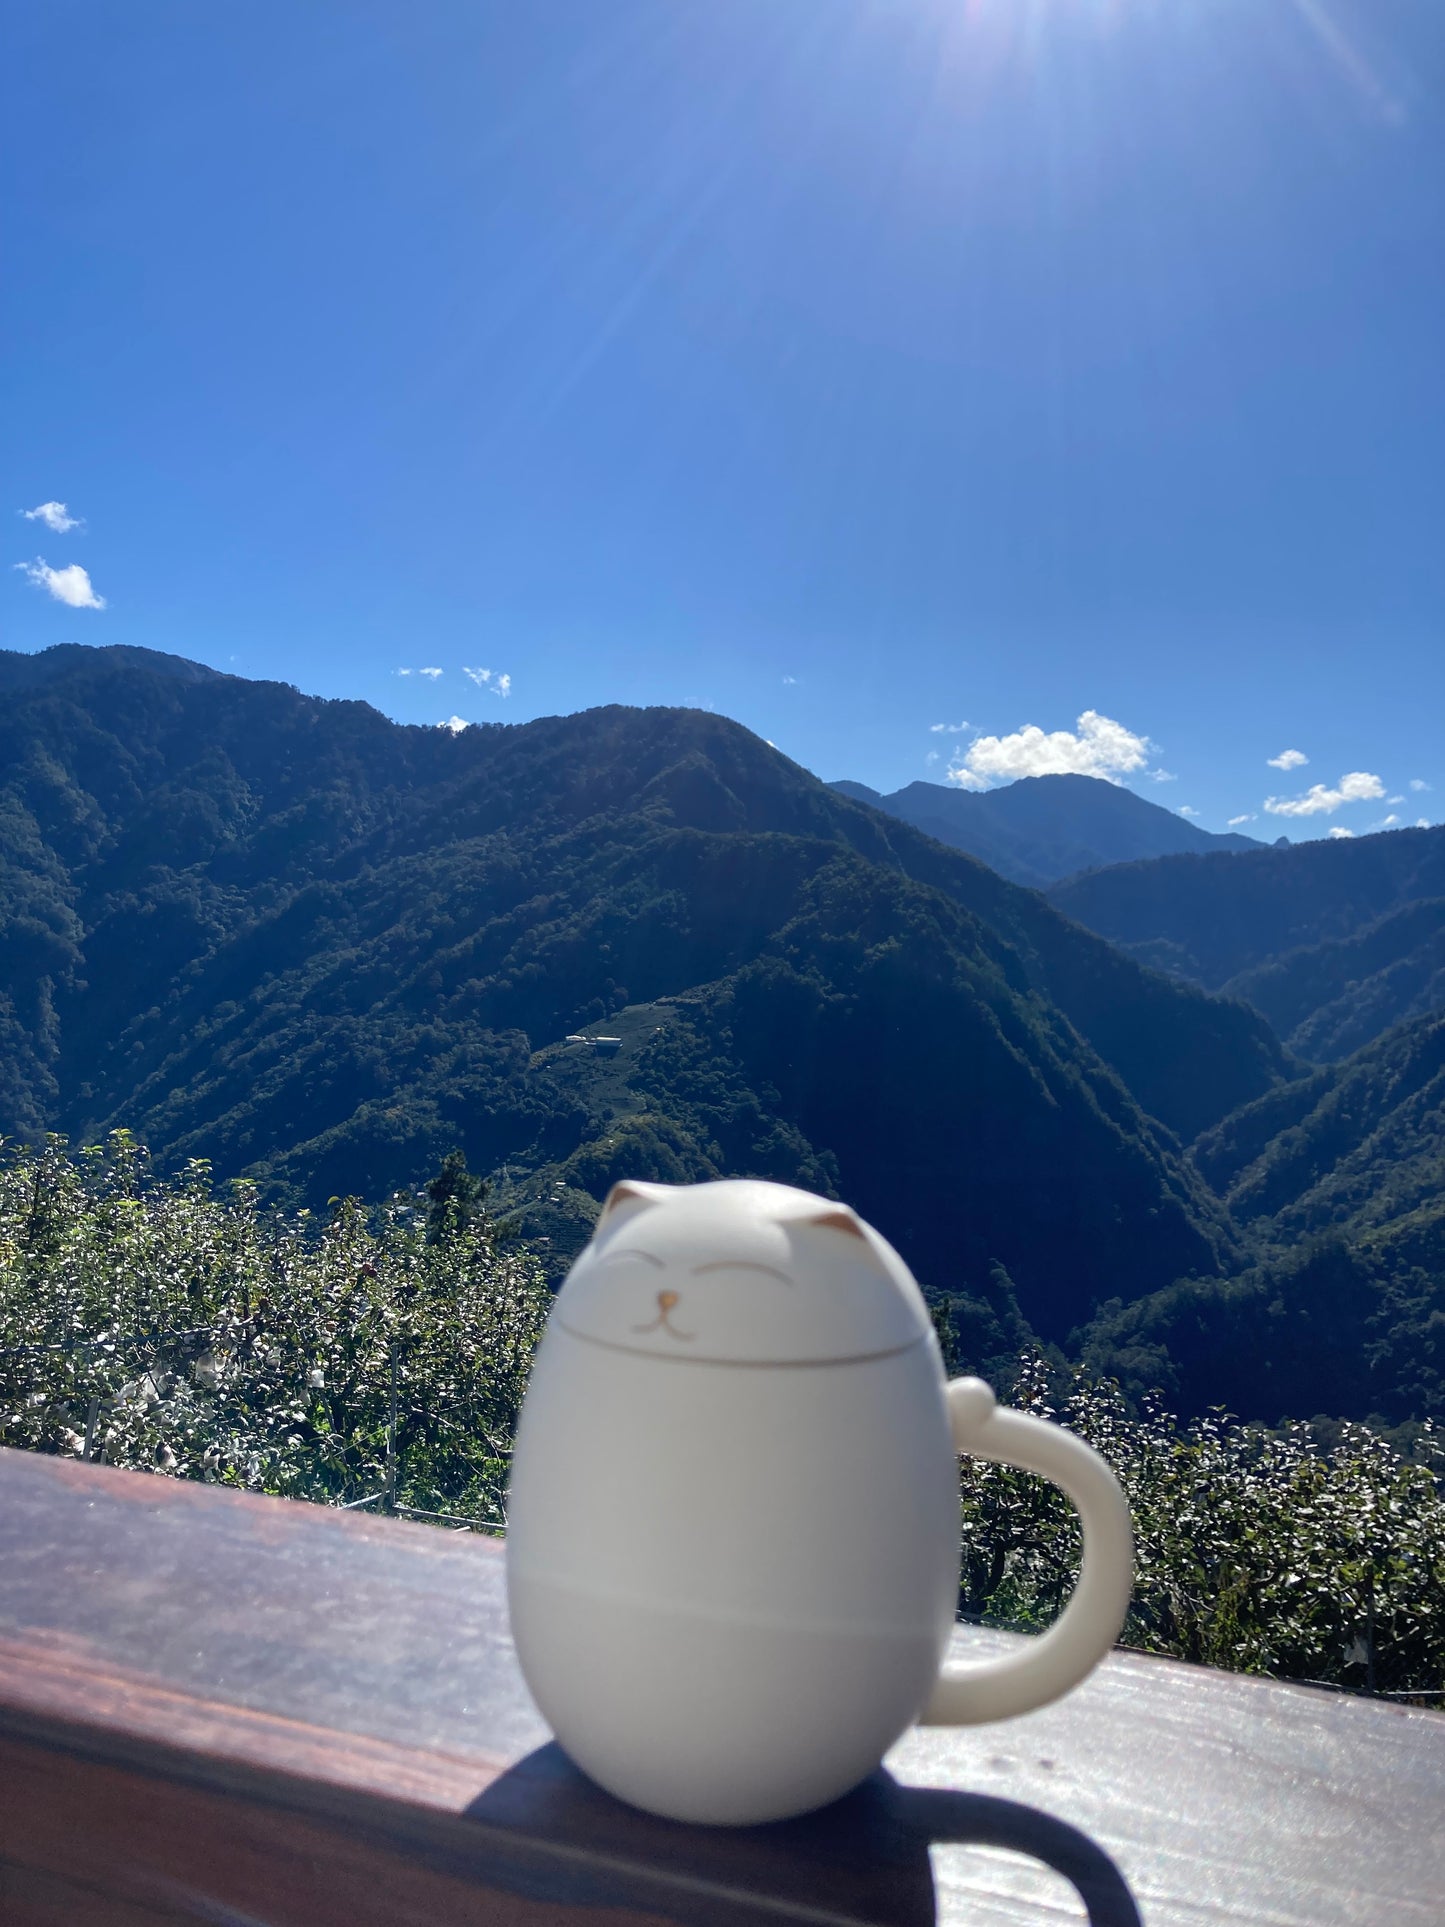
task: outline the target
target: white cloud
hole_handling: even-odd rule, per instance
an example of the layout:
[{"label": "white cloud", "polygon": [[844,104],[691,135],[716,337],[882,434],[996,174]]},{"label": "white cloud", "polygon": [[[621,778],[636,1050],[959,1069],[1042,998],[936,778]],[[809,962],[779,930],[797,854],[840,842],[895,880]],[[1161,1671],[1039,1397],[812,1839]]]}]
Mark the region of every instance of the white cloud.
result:
[{"label": "white cloud", "polygon": [[463,673],[479,687],[489,689],[491,693],[505,699],[511,694],[511,676],[505,672],[495,672],[488,668],[477,668],[464,666]]},{"label": "white cloud", "polygon": [[1328,833],[1329,837],[1336,840],[1353,838],[1356,832],[1342,825],[1336,825],[1331,827]]},{"label": "white cloud", "polygon": [[930,725],[930,733],[953,734],[967,733],[971,725],[965,720],[953,725],[941,722]]},{"label": "white cloud", "polygon": [[1415,827],[1423,829],[1431,826],[1429,819],[1422,816],[1416,820]]},{"label": "white cloud", "polygon": [[15,564],[34,586],[44,588],[53,598],[75,609],[104,609],[106,600],[95,593],[87,571],[76,563],[57,570],[49,567],[41,557],[33,563]]},{"label": "white cloud", "polygon": [[784,686],[791,686],[796,684],[797,678],[791,675],[785,675],[781,678]]},{"label": "white cloud", "polygon": [[1393,806],[1404,803],[1407,799],[1402,795],[1389,796],[1386,800],[1388,805]]},{"label": "white cloud", "polygon": [[1303,753],[1295,749],[1286,749],[1279,756],[1267,759],[1267,765],[1285,772],[1307,765],[1309,758]]},{"label": "white cloud", "polygon": [[1431,792],[1432,787],[1429,783],[1421,779],[1410,779],[1408,786],[1411,791],[1417,793]]},{"label": "white cloud", "polygon": [[26,520],[39,520],[52,533],[61,534],[84,527],[83,520],[68,515],[66,503],[48,500],[32,509],[18,511]]},{"label": "white cloud", "polygon": [[1256,813],[1243,813],[1227,819],[1228,827],[1234,828],[1246,823],[1257,820]]},{"label": "white cloud", "polygon": [[1162,766],[1148,772],[1150,779],[1157,783],[1166,783],[1178,780],[1177,775],[1162,768]]},{"label": "white cloud", "polygon": [[395,674],[402,677],[409,677],[415,672],[409,667],[403,667],[395,670]]},{"label": "white cloud", "polygon": [[935,748],[927,752],[924,758],[925,767],[931,767],[937,764],[941,759],[941,752]]},{"label": "white cloud", "polygon": [[986,789],[992,781],[1009,781],[1024,777],[1068,773],[1083,774],[1113,781],[1144,766],[1153,747],[1148,738],[1093,710],[1086,710],[1077,718],[1077,733],[1066,731],[1045,732],[1035,725],[1027,725],[1009,736],[979,736],[949,765],[948,780],[966,789]]},{"label": "white cloud", "polygon": [[1298,817],[1332,813],[1346,802],[1381,799],[1385,796],[1385,788],[1378,775],[1365,772],[1351,772],[1342,776],[1338,788],[1331,789],[1322,784],[1313,784],[1304,796],[1293,798],[1266,797],[1263,807],[1270,814]]},{"label": "white cloud", "polygon": [[1400,821],[1398,814],[1391,812],[1379,821],[1369,827],[1371,831],[1384,830],[1398,825]]},{"label": "white cloud", "polygon": [[1186,818],[1192,818],[1196,817],[1200,814],[1199,810],[1191,806],[1179,806],[1177,813]]},{"label": "white cloud", "polygon": [[417,672],[422,676],[432,679],[438,678],[444,673],[442,669],[438,667],[423,667]]},{"label": "white cloud", "polygon": [[455,714],[436,726],[448,730],[454,734],[460,733],[472,725],[469,721]]}]

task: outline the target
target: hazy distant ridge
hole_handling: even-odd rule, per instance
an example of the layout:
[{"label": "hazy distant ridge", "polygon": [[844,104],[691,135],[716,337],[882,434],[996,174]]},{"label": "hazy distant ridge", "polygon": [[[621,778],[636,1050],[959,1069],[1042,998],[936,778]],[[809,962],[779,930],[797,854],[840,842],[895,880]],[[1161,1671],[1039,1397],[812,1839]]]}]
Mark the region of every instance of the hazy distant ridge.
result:
[{"label": "hazy distant ridge", "polygon": [[1025,778],[994,791],[975,792],[919,781],[886,796],[847,779],[832,784],[840,792],[893,815],[945,843],[968,852],[1014,882],[1039,889],[1072,874],[1102,866],[1173,853],[1257,849],[1263,846],[1246,836],[1212,834],[1119,785],[1095,777],[1063,774]]},{"label": "hazy distant ridge", "polygon": [[1145,963],[1260,1009],[1291,1049],[1316,1062],[1334,1061],[1372,1042],[1393,1026],[1445,1006],[1445,825],[1259,850],[1239,857],[1175,856],[1067,879],[1048,892],[1055,906]]}]

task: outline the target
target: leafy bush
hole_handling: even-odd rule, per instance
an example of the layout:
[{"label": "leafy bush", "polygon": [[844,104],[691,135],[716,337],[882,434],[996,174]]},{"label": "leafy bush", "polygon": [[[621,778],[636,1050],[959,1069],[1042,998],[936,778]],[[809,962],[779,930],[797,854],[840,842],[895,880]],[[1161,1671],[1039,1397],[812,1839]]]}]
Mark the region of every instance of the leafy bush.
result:
[{"label": "leafy bush", "polygon": [[[452,1157],[424,1196],[398,1196],[373,1211],[339,1200],[327,1220],[260,1209],[253,1186],[239,1182],[218,1196],[202,1163],[160,1182],[132,1138],[123,1133],[72,1154],[61,1139],[0,1155],[0,1444],[79,1455],[96,1400],[95,1454],[107,1463],[339,1504],[382,1489],[395,1367],[397,1502],[499,1517],[515,1420],[550,1300],[533,1256],[499,1241],[477,1181]],[[1212,1665],[1382,1691],[1445,1687],[1445,1501],[1431,1467],[1445,1465],[1445,1440],[1428,1422],[1411,1428],[1410,1456],[1368,1427],[1343,1423],[1262,1430],[1213,1414],[1180,1429],[1154,1398],[1135,1417],[1117,1385],[1029,1349],[1005,1398],[1067,1425],[1096,1446],[1120,1476],[1136,1522],[1137,1583],[1125,1644]],[[1034,1631],[1054,1618],[1073,1583],[1080,1549],[1076,1516],[1056,1487],[1025,1473],[965,1458],[961,1469],[964,1616]],[[956,1299],[943,1311],[941,1335],[955,1367],[962,1337],[997,1340],[996,1371],[1019,1329],[1009,1278],[998,1269],[987,1302]]]},{"label": "leafy bush", "polygon": [[38,1151],[12,1147],[0,1163],[0,1444],[80,1455],[93,1401],[99,1401],[93,1455],[112,1465],[168,1472],[281,1495],[342,1503],[377,1491],[387,1479],[387,1434],[395,1373],[397,1500],[422,1508],[498,1513],[504,1493],[510,1436],[550,1300],[531,1256],[498,1244],[492,1223],[453,1173],[434,1184],[432,1201],[399,1195],[370,1213],[354,1200],[337,1201],[327,1222],[260,1210],[253,1187],[240,1181],[218,1197],[203,1163],[193,1162],[172,1182],[154,1180],[144,1153],[124,1132],[72,1155],[58,1137]]},{"label": "leafy bush", "polygon": [[[1412,1459],[1364,1425],[1340,1424],[1326,1449],[1305,1423],[1273,1431],[1241,1425],[1218,1411],[1179,1429],[1155,1398],[1135,1418],[1117,1387],[1079,1370],[1067,1374],[1060,1397],[1058,1367],[1034,1352],[1022,1362],[1009,1402],[1066,1425],[1093,1445],[1115,1470],[1129,1500],[1136,1534],[1136,1589],[1124,1644],[1222,1668],[1379,1691],[1411,1691],[1445,1701],[1445,1498],[1431,1465],[1445,1464],[1445,1436],[1427,1423],[1417,1428]],[[965,1458],[961,1477],[964,1557],[961,1604],[965,1616],[1034,1631],[1054,1617],[1075,1581],[1079,1556],[1078,1518],[1057,1488],[1029,1474]]]}]

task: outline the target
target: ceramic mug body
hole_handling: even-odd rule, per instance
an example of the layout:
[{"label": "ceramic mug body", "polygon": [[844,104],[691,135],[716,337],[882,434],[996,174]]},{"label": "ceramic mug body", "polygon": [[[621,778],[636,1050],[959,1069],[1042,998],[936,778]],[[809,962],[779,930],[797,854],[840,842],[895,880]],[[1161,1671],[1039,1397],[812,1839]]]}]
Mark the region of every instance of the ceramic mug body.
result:
[{"label": "ceramic mug body", "polygon": [[516,1441],[509,1506],[508,1583],[513,1632],[527,1683],[565,1750],[598,1782],[622,1798],[675,1819],[740,1824],[801,1813],[842,1794],[869,1773],[929,1700],[954,1621],[959,1561],[957,1473],[940,1357],[930,1335],[891,1355],[815,1365],[747,1365],[652,1357],[596,1344],[554,1323],[539,1350]]},{"label": "ceramic mug body", "polygon": [[[1081,1441],[1031,1415],[1001,1410],[981,1380],[946,1380],[925,1301],[898,1253],[844,1205],[760,1180],[726,1180],[689,1187],[620,1182],[562,1288],[538,1353],[518,1427],[509,1497],[508,1584],[513,1632],[526,1680],[566,1751],[601,1784],[628,1801],[675,1819],[737,1824],[783,1818],[828,1802],[863,1779],[913,1720],[964,1724],[1013,1716],[1067,1693],[1109,1649],[1127,1610],[1132,1565],[1128,1508],[1107,1466]],[[962,1669],[942,1665],[955,1615],[959,1561],[958,1452],[1018,1465],[1055,1480],[1079,1508],[1085,1532],[1080,1583],[1057,1623],[1024,1650]]]}]

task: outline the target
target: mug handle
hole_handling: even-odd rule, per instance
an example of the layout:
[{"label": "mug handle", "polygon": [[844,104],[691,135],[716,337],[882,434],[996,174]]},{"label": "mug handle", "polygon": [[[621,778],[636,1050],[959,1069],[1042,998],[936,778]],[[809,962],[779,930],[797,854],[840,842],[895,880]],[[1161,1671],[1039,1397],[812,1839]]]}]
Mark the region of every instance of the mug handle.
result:
[{"label": "mug handle", "polygon": [[1073,1433],[1031,1415],[998,1406],[992,1389],[978,1377],[951,1380],[945,1391],[955,1451],[1041,1474],[1060,1486],[1080,1514],[1084,1540],[1081,1576],[1058,1621],[1021,1650],[980,1666],[944,1666],[920,1720],[925,1725],[962,1725],[996,1721],[1036,1709],[1062,1696],[1083,1679],[1114,1645],[1127,1613],[1133,1583],[1133,1547],[1130,1514],[1120,1486],[1102,1458]]}]

